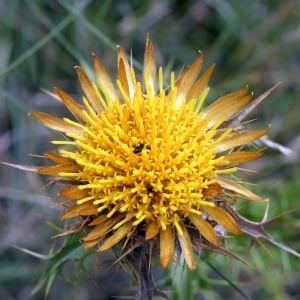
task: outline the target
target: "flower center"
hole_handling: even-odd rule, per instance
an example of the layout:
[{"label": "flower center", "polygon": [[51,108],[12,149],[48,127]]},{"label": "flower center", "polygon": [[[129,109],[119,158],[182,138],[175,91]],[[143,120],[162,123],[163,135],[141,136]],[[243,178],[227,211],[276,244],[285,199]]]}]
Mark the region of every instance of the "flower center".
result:
[{"label": "flower center", "polygon": [[190,213],[201,213],[201,207],[205,205],[213,206],[214,204],[205,198],[205,190],[215,182],[217,164],[224,158],[215,156],[214,138],[220,134],[216,128],[207,130],[207,122],[194,112],[194,103],[190,102],[177,108],[174,102],[163,97],[157,97],[149,99],[142,96],[129,103],[121,104],[119,102],[112,104],[101,114],[92,116],[85,135],[78,143],[77,163],[83,167],[78,178],[82,183],[80,189],[87,189],[99,211],[106,212],[109,217],[117,213],[124,213],[136,219],[134,225],[138,224],[144,220],[157,222],[163,228],[170,224],[176,224],[178,220]]}]

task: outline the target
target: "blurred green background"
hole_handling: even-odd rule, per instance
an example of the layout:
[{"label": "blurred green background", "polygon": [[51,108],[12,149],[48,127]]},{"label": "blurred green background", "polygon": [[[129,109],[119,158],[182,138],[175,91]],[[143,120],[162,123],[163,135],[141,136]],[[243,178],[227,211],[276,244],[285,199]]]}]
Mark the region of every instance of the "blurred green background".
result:
[{"label": "blurred green background", "polygon": [[[268,226],[268,231],[278,240],[300,251],[300,223],[299,219],[300,171],[300,1],[237,1],[207,0],[203,1],[139,0],[130,1],[94,0],[78,1],[14,0],[10,1],[0,0],[0,160],[29,165],[42,165],[43,160],[35,156],[53,148],[47,141],[57,135],[29,118],[28,113],[36,110],[61,115],[68,113],[61,105],[42,91],[58,85],[79,99],[80,90],[73,67],[80,64],[91,73],[91,51],[97,53],[104,60],[112,75],[116,74],[116,44],[122,45],[128,52],[132,49],[138,71],[142,61],[146,36],[149,34],[155,46],[158,63],[179,72],[184,64],[189,64],[198,50],[204,51],[206,66],[216,61],[217,67],[211,82],[212,91],[210,99],[248,85],[256,96],[281,81],[280,87],[247,119],[257,119],[254,126],[269,127],[269,138],[288,148],[285,155],[275,149],[267,149],[264,158],[245,167],[256,172],[243,172],[241,177],[255,183],[253,189],[271,199],[270,218],[295,207],[295,211],[281,217]],[[43,299],[47,290],[47,299],[111,299],[127,296],[133,299],[135,282],[124,270],[121,264],[112,265],[114,254],[110,253],[100,256],[84,252],[75,240],[51,239],[64,225],[59,219],[60,211],[58,206],[55,188],[44,178],[5,166],[0,166],[0,299]],[[241,289],[251,299],[273,299],[277,300],[300,299],[300,260],[268,244],[252,244],[248,238],[240,237],[229,241],[229,248],[246,259],[250,266],[216,255],[209,255],[205,258],[217,271],[200,259],[198,270],[192,273],[179,267],[164,272],[159,268],[154,267],[159,287],[167,291],[171,298],[180,300],[201,299],[245,299],[237,289]],[[258,221],[262,218],[263,209],[262,205],[241,203],[244,215]],[[41,254],[36,257],[13,247],[22,247]],[[33,288],[36,293],[31,295]]]}]

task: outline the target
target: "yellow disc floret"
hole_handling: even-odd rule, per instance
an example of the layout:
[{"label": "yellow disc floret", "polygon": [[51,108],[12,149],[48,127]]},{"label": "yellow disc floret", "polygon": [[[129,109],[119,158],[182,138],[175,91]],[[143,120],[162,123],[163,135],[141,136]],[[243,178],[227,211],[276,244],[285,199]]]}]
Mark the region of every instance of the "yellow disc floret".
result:
[{"label": "yellow disc floret", "polygon": [[203,196],[203,190],[215,182],[217,165],[224,161],[223,157],[216,158],[214,137],[218,134],[219,141],[229,133],[227,129],[221,134],[214,128],[206,130],[207,122],[194,112],[195,101],[190,102],[176,108],[176,89],[170,91],[168,100],[164,95],[146,98],[138,89],[133,101],[122,104],[116,102],[108,106],[107,110],[98,115],[94,114],[89,116],[89,123],[85,135],[75,140],[77,151],[71,154],[71,158],[75,160],[81,168],[78,174],[73,174],[82,184],[78,189],[87,189],[89,195],[84,199],[77,200],[79,204],[90,201],[97,206],[99,212],[106,210],[109,217],[118,212],[129,214],[135,219],[134,225],[138,225],[144,220],[157,222],[163,228],[171,224],[176,226],[180,232],[179,220],[189,214],[194,213],[200,214],[202,206],[215,206]]}]

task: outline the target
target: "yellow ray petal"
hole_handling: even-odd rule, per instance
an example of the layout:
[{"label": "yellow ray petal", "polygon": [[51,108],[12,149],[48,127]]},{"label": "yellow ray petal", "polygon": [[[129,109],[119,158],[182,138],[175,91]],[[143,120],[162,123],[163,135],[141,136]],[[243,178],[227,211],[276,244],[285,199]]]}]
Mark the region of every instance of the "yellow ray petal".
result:
[{"label": "yellow ray petal", "polygon": [[67,158],[64,157],[55,153],[49,152],[47,152],[44,154],[45,158],[52,160],[52,161],[57,163],[61,165],[67,165],[75,163],[74,160]]},{"label": "yellow ray petal", "polygon": [[[123,218],[123,215],[120,215],[120,214],[116,216],[105,220],[99,224],[91,231],[90,231],[88,235],[86,235],[83,239],[84,242],[93,240],[98,239],[105,235],[111,228]],[[102,216],[101,220],[101,222],[103,218]]]},{"label": "yellow ray petal", "polygon": [[222,177],[218,177],[216,180],[223,188],[236,193],[243,197],[244,197],[247,199],[255,201],[266,201],[260,197],[247,189],[239,184],[226,178]]},{"label": "yellow ray petal", "polygon": [[207,107],[203,112],[200,118],[208,120],[208,128],[211,128],[222,120],[226,121],[232,117],[232,116],[238,112],[251,100],[251,96],[247,95],[248,87],[237,92],[232,93],[224,96],[220,98]]},{"label": "yellow ray petal", "polygon": [[189,268],[189,269],[194,270],[196,266],[196,265],[193,254],[193,248],[191,240],[188,232],[184,224],[180,222],[180,226],[182,231],[182,235],[178,235],[178,237],[185,260]]},{"label": "yellow ray petal", "polygon": [[75,164],[71,164],[73,165],[57,165],[46,167],[42,167],[38,168],[37,172],[40,174],[46,175],[59,176],[59,173],[62,172],[75,172],[79,170],[79,166]]},{"label": "yellow ray petal", "polygon": [[211,76],[215,68],[215,64],[214,64],[210,66],[196,82],[190,91],[187,96],[187,99],[191,99],[198,98],[198,97],[203,91],[206,87]]},{"label": "yellow ray petal", "polygon": [[159,225],[155,222],[152,221],[147,224],[145,239],[146,240],[148,240],[153,238],[158,235],[159,231]]},{"label": "yellow ray petal", "polygon": [[218,246],[219,242],[216,233],[213,228],[209,223],[202,219],[202,217],[197,215],[190,214],[188,217],[193,224],[198,230],[201,235],[208,241],[217,246]]},{"label": "yellow ray petal", "polygon": [[67,123],[63,120],[45,113],[41,112],[32,112],[31,114],[36,120],[40,122],[47,127],[52,129],[66,133],[72,133],[80,135],[83,133],[82,129],[71,125]]},{"label": "yellow ray petal", "polygon": [[175,248],[174,241],[174,234],[172,228],[168,225],[165,230],[160,229],[160,264],[163,268],[167,268],[171,261],[173,257],[174,253],[174,246]]},{"label": "yellow ray petal", "polygon": [[[188,93],[189,93],[196,80],[203,62],[203,55],[202,53],[198,53],[194,61],[190,67],[186,70],[180,79],[177,90],[178,90],[178,95],[176,100],[176,104],[177,106],[181,106],[184,101],[187,97]],[[189,100],[191,99],[186,99]]]},{"label": "yellow ray petal", "polygon": [[146,44],[146,46],[144,58],[144,63],[143,72],[144,84],[146,88],[148,94],[150,94],[154,97],[155,91],[155,82],[156,70],[155,57],[153,45],[151,41],[152,40],[147,39]]},{"label": "yellow ray petal", "polygon": [[121,227],[111,236],[107,239],[106,238],[105,242],[96,250],[101,252],[104,251],[105,251],[109,249],[122,240],[125,236],[129,234],[133,227],[132,222],[128,222]]},{"label": "yellow ray petal", "polygon": [[96,112],[99,113],[103,110],[103,107],[99,98],[99,94],[96,93],[93,87],[93,85],[92,83],[86,74],[80,67],[76,67],[76,71],[82,88],[88,100],[93,107]]},{"label": "yellow ray petal", "polygon": [[241,231],[238,225],[232,216],[227,212],[223,209],[219,207],[209,208],[211,207],[204,207],[203,209],[219,224],[225,228],[228,232],[238,235],[239,234],[241,234]]},{"label": "yellow ray petal", "polygon": [[117,100],[118,98],[114,88],[114,86],[110,78],[104,65],[100,59],[94,55],[93,56],[95,73],[99,84],[106,98],[113,102]]},{"label": "yellow ray petal", "polygon": [[267,131],[264,129],[259,129],[261,130],[257,130],[241,134],[228,139],[216,144],[216,153],[219,153],[235,147],[248,144],[256,140],[265,135]]},{"label": "yellow ray petal", "polygon": [[122,47],[118,47],[118,71],[119,79],[124,90],[130,99],[134,99],[133,98],[135,91],[136,82],[135,82],[133,70],[129,64],[124,50]]},{"label": "yellow ray petal", "polygon": [[258,152],[252,152],[240,151],[236,151],[238,152],[233,152],[224,157],[224,161],[222,161],[222,165],[224,165],[227,167],[231,166],[235,166],[254,160],[259,159],[263,154],[264,153],[260,151]]},{"label": "yellow ray petal", "polygon": [[69,110],[75,117],[80,119],[84,121],[86,121],[86,118],[83,112],[82,111],[83,109],[71,96],[61,89],[57,87],[53,89],[55,90],[54,91],[61,100]]},{"label": "yellow ray petal", "polygon": [[66,198],[70,200],[79,200],[79,199],[87,197],[89,195],[87,190],[80,190],[77,185],[73,185],[75,186],[70,186],[64,187],[59,190],[59,195]]}]

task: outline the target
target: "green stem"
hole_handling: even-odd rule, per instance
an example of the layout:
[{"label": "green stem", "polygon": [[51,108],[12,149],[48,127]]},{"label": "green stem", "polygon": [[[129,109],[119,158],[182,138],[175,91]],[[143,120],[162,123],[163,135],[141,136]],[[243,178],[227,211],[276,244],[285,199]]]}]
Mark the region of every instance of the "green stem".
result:
[{"label": "green stem", "polygon": [[207,260],[206,259],[202,257],[202,260],[213,270],[222,278],[226,281],[227,281],[229,285],[235,289],[244,299],[248,300],[252,300],[252,298],[251,298],[241,289],[232,281],[228,278],[215,267]]}]

